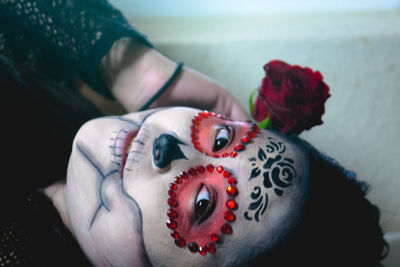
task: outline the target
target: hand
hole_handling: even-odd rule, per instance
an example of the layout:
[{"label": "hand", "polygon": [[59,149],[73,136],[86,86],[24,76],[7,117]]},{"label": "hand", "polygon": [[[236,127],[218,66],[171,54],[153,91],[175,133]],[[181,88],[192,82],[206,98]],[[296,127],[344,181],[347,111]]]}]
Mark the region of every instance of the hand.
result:
[{"label": "hand", "polygon": [[[100,72],[113,94],[129,112],[135,112],[157,92],[168,79],[178,65],[153,49],[139,45],[128,38],[123,38],[116,42],[102,61],[100,67]],[[184,66],[181,73],[170,86],[150,107],[151,108],[170,106],[189,106],[201,109],[205,109],[226,115],[232,119],[243,120],[250,119],[245,110],[229,92],[222,86],[208,77],[194,70]]]}]

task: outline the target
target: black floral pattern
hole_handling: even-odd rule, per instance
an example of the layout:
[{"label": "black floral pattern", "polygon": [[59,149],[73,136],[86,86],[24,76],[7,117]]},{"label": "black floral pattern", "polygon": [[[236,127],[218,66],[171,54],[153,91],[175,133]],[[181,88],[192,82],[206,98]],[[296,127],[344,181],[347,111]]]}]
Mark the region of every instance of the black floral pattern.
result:
[{"label": "black floral pattern", "polygon": [[[294,178],[297,177],[297,173],[294,167],[294,160],[285,156],[286,148],[285,144],[271,137],[267,137],[268,142],[265,148],[261,147],[259,149],[256,157],[248,158],[253,167],[250,174],[249,181],[262,178],[263,182],[262,185],[265,190],[269,190],[272,189],[277,196],[282,196],[285,188],[291,186]],[[259,221],[260,216],[264,214],[268,205],[268,196],[267,192],[263,192],[262,188],[258,186],[255,186],[250,196],[252,201],[244,215],[247,220],[252,220]]]}]

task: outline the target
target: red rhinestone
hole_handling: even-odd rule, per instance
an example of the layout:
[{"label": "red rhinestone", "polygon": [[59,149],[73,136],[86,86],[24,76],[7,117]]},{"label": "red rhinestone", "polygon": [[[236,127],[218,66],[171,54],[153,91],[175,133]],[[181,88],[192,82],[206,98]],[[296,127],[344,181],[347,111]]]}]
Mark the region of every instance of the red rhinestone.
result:
[{"label": "red rhinestone", "polygon": [[189,250],[194,253],[198,252],[199,250],[198,244],[195,242],[191,242],[188,246]]},{"label": "red rhinestone", "polygon": [[176,195],[175,191],[171,190],[169,190],[168,193],[169,196],[175,197]]},{"label": "red rhinestone", "polygon": [[182,182],[182,178],[181,178],[177,176],[176,178],[175,176],[174,182],[178,184],[181,184]]},{"label": "red rhinestone", "polygon": [[171,233],[171,237],[175,239],[177,239],[179,237],[179,233],[175,230],[174,229]]},{"label": "red rhinestone", "polygon": [[204,173],[205,169],[203,166],[200,165],[196,167],[197,172],[202,173]]},{"label": "red rhinestone", "polygon": [[199,114],[204,118],[206,118],[210,113],[208,111],[204,111]]},{"label": "red rhinestone", "polygon": [[173,183],[171,183],[170,182],[169,187],[171,190],[176,190],[177,189],[177,185]]},{"label": "red rhinestone", "polygon": [[[194,133],[198,133],[198,128],[194,125],[191,126],[192,135]],[[198,137],[196,136],[194,135],[194,137]]]},{"label": "red rhinestone", "polygon": [[178,225],[178,224],[175,220],[171,219],[168,219],[166,223],[167,227],[171,229],[176,229]]},{"label": "red rhinestone", "polygon": [[241,140],[242,143],[245,144],[249,142],[250,138],[247,134],[246,136],[242,137]]},{"label": "red rhinestone", "polygon": [[226,191],[228,195],[233,196],[237,194],[237,190],[235,186],[231,185],[229,185],[226,190]]},{"label": "red rhinestone", "polygon": [[227,200],[226,204],[227,208],[232,209],[236,209],[238,207],[236,202],[234,200],[230,199],[228,200]]},{"label": "red rhinestone", "polygon": [[214,170],[214,166],[212,164],[208,164],[207,167],[206,167],[209,172],[213,172]]},{"label": "red rhinestone", "polygon": [[195,148],[198,149],[200,149],[200,142],[198,141],[196,141],[193,143]]},{"label": "red rhinestone", "polygon": [[214,243],[210,243],[206,245],[206,248],[207,252],[211,253],[215,253],[216,250],[215,245]]},{"label": "red rhinestone", "polygon": [[180,237],[179,236],[176,240],[175,238],[175,243],[178,247],[182,247],[185,246],[186,243],[184,238]]},{"label": "red rhinestone", "polygon": [[237,182],[235,178],[233,177],[229,177],[228,179],[228,183],[232,185],[238,184],[237,183]]},{"label": "red rhinestone", "polygon": [[226,178],[228,178],[230,175],[229,171],[225,170],[223,173],[223,176]]},{"label": "red rhinestone", "polygon": [[235,146],[234,149],[235,151],[239,151],[243,149],[243,145],[241,144],[239,144]]},{"label": "red rhinestone", "polygon": [[217,172],[222,173],[224,170],[225,169],[221,166],[219,166],[216,168]]},{"label": "red rhinestone", "polygon": [[168,198],[168,201],[167,201],[170,206],[172,207],[176,207],[178,206],[178,202],[177,201],[174,197],[172,197]]},{"label": "red rhinestone", "polygon": [[217,234],[213,233],[211,236],[211,241],[216,242],[220,241],[219,240],[219,236]]},{"label": "red rhinestone", "polygon": [[186,172],[182,172],[180,175],[181,178],[184,179],[188,179],[188,174]]},{"label": "red rhinestone", "polygon": [[193,176],[196,175],[196,170],[194,168],[190,168],[188,171],[189,174]]},{"label": "red rhinestone", "polygon": [[202,120],[202,117],[201,116],[197,116],[196,115],[195,120],[200,121]]},{"label": "red rhinestone", "polygon": [[234,152],[231,152],[230,156],[233,158],[235,158],[237,156],[237,152],[236,151],[232,151]]},{"label": "red rhinestone", "polygon": [[199,125],[199,121],[198,121],[194,119],[192,121],[193,125],[198,126]]},{"label": "red rhinestone", "polygon": [[222,225],[221,229],[222,233],[227,234],[225,235],[229,235],[233,233],[232,227],[228,224],[226,223]]},{"label": "red rhinestone", "polygon": [[202,255],[206,255],[207,251],[206,247],[199,247],[199,253]]},{"label": "red rhinestone", "polygon": [[229,155],[229,153],[223,153],[221,156],[224,158],[228,157]]},{"label": "red rhinestone", "polygon": [[259,132],[259,128],[257,124],[253,124],[252,126],[252,130],[258,133]]},{"label": "red rhinestone", "polygon": [[249,131],[247,134],[252,138],[254,138],[258,135],[255,134],[257,133],[253,131]]},{"label": "red rhinestone", "polygon": [[234,213],[233,212],[228,210],[229,211],[225,211],[224,216],[225,220],[226,220],[230,222],[231,222],[235,221],[236,217]]},{"label": "red rhinestone", "polygon": [[177,218],[177,212],[173,209],[169,209],[167,212],[167,216],[173,219]]}]

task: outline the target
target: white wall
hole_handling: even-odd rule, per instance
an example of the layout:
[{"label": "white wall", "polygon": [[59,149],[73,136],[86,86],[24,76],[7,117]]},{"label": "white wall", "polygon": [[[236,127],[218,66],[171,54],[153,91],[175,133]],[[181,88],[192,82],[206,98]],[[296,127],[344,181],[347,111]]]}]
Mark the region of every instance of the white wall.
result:
[{"label": "white wall", "polygon": [[297,0],[249,0],[245,1],[241,0],[205,0],[201,1],[187,0],[109,0],[112,4],[121,9],[126,16],[138,18],[149,17],[192,17],[219,16],[254,15],[284,13],[319,12],[328,12],[332,11],[337,12],[349,11],[392,10],[400,8],[400,0],[305,0],[301,1]]}]

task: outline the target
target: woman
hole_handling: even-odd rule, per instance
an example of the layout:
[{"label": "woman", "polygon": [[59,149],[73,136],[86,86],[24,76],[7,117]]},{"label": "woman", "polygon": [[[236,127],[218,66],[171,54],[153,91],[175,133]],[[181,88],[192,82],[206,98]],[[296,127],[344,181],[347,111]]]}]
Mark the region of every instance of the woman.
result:
[{"label": "woman", "polygon": [[[1,183],[2,223],[2,264],[12,266],[17,264],[58,266],[105,265],[123,266],[158,265],[176,266],[211,265],[258,265],[287,266],[292,264],[370,266],[378,262],[386,247],[379,224],[379,212],[364,198],[366,186],[357,182],[335,163],[298,138],[271,132],[259,132],[251,123],[234,121],[188,108],[161,109],[87,121],[103,116],[92,104],[71,90],[73,77],[78,76],[100,92],[116,97],[128,111],[137,111],[162,85],[176,66],[154,50],[146,40],[126,25],[122,16],[105,3],[100,4],[89,1],[59,1],[48,5],[39,1],[29,5],[23,1],[18,5],[11,1],[3,4],[2,15],[2,50],[0,79],[4,93],[4,147],[7,157],[3,167],[6,171]],[[169,85],[159,99],[150,103],[151,107],[184,103],[209,108],[242,120],[246,114],[220,86],[189,69],[183,69],[178,81]],[[39,43],[21,54],[13,53],[16,44],[23,45],[25,39]],[[82,28],[65,34],[65,29],[76,27],[78,21]],[[210,95],[192,87],[210,89]],[[63,28],[51,28],[55,20]],[[103,18],[104,12],[112,17],[111,21]],[[67,63],[65,68],[59,66],[64,58]],[[68,174],[64,173],[69,158]],[[25,31],[32,24],[33,32]],[[81,23],[86,19],[96,23]]]},{"label": "woman", "polygon": [[[7,159],[4,168],[10,171],[10,176],[2,181],[3,226],[7,226],[7,239],[2,251],[8,261],[13,259],[31,266],[39,265],[158,266],[233,266],[254,265],[291,266],[295,264],[334,266],[375,266],[386,252],[386,244],[379,226],[379,210],[365,198],[367,187],[364,183],[356,181],[353,173],[345,171],[338,163],[321,154],[300,138],[257,129],[251,122],[232,121],[222,116],[193,109],[180,107],[151,110],[119,116],[103,117],[96,109],[68,90],[58,87],[31,70],[2,58],[2,87],[7,89],[5,99],[23,112],[16,116],[5,116],[6,134],[5,140],[17,140],[4,143]],[[67,178],[62,179],[69,158]]]}]

